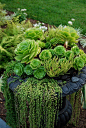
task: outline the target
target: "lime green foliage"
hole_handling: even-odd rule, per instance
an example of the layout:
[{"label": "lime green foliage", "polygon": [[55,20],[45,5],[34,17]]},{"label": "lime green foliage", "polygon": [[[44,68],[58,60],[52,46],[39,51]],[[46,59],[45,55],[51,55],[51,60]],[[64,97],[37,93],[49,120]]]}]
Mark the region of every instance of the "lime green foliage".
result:
[{"label": "lime green foliage", "polygon": [[80,49],[80,56],[83,60],[85,65],[86,65],[86,55],[83,50]]},{"label": "lime green foliage", "polygon": [[50,41],[51,45],[56,46],[54,45],[58,44],[58,38],[56,37],[52,38]]},{"label": "lime green foliage", "polygon": [[[52,59],[51,59],[44,61],[44,67],[46,70],[47,75],[50,77],[57,77],[57,76],[65,74],[73,65],[73,58],[70,56],[71,59],[67,60],[66,58],[60,59],[59,59],[55,57]],[[69,61],[70,60],[72,61]],[[64,69],[64,67],[65,67],[65,68]]]},{"label": "lime green foliage", "polygon": [[73,51],[74,55],[79,55],[80,51],[78,46],[75,46],[70,49]]},{"label": "lime green foliage", "polygon": [[36,69],[40,67],[41,65],[41,61],[38,59],[33,59],[30,64],[30,65],[32,69]]},{"label": "lime green foliage", "polygon": [[[18,104],[16,108],[18,111],[18,115],[19,119],[18,122],[24,127],[26,120],[28,111],[27,113],[27,111],[26,100],[29,104],[29,117],[30,127],[33,128],[41,127],[42,128],[44,127],[49,128],[54,128],[55,118],[56,111],[58,115],[58,110],[56,109],[59,109],[60,104],[57,105],[57,100],[59,103],[60,97],[60,95],[62,92],[61,88],[58,86],[57,81],[56,81],[52,79],[44,79],[39,81],[39,80],[29,77],[26,82],[24,82],[19,86],[16,89],[17,93],[15,95]],[[58,93],[58,98],[57,98],[55,93]]]},{"label": "lime green foliage", "polygon": [[35,41],[38,43],[39,47],[44,48],[45,47],[45,43],[39,40]]},{"label": "lime green foliage", "polygon": [[37,28],[30,28],[26,30],[24,35],[26,39],[27,38],[37,40],[41,38],[43,33],[41,29]]},{"label": "lime green foliage", "polygon": [[4,29],[4,33],[5,33],[9,36],[15,36],[13,35],[23,34],[26,29],[32,26],[29,20],[27,21],[29,22],[22,21],[20,25],[19,20],[17,16],[16,18],[15,18],[12,20],[8,22],[7,21],[7,26],[5,30]]},{"label": "lime green foliage", "polygon": [[16,49],[15,50],[15,54],[18,55],[14,58],[17,60],[22,62],[20,63],[24,63],[28,64],[38,53],[38,46],[39,48],[38,44],[35,44],[37,43],[33,40],[28,39],[23,41],[19,44],[18,44]]},{"label": "lime green foliage", "polygon": [[[79,36],[80,35],[78,35],[76,30],[72,27],[67,26],[63,27],[64,26],[59,26],[59,27],[55,29],[54,28],[47,30],[49,31],[44,33],[44,38],[46,41],[46,48],[52,48],[56,46],[58,44],[64,45],[64,43],[67,49],[69,45],[71,47],[75,46],[75,43],[79,43],[78,42],[77,38],[78,40]],[[43,41],[43,38],[42,39]]]},{"label": "lime green foliage", "polygon": [[35,69],[35,71],[33,73],[34,77],[38,79],[43,79],[41,78],[45,77],[46,74],[44,66],[40,66],[39,68]]},{"label": "lime green foliage", "polygon": [[55,50],[53,49],[49,49],[50,53],[51,52],[53,58],[55,55]]},{"label": "lime green foliage", "polygon": [[39,56],[40,59],[42,60],[46,60],[52,57],[52,55],[50,51],[48,50],[42,50],[42,51]]},{"label": "lime green foliage", "polygon": [[66,49],[64,48],[65,47],[60,45],[54,48],[54,50],[56,55],[60,58],[64,56],[66,51]]},{"label": "lime green foliage", "polygon": [[32,75],[33,73],[33,71],[30,65],[29,64],[24,67],[24,72],[28,75]]},{"label": "lime green foliage", "polygon": [[66,47],[68,47],[68,44],[70,47],[73,46],[73,44],[78,43],[78,40],[77,40],[79,37],[79,35],[78,35],[76,30],[72,27],[66,26],[65,28],[64,26],[61,32],[62,37],[64,41],[62,42],[66,42],[67,41]]},{"label": "lime green foliage", "polygon": [[[5,69],[7,63],[14,58],[15,54],[14,51],[18,43],[19,44],[23,39],[24,41],[24,31],[25,31],[27,27],[31,27],[31,24],[29,20],[25,25],[25,21],[21,22],[21,24],[17,21],[13,22],[11,19],[8,23],[7,21],[7,28],[4,29],[0,28],[0,70],[3,69]],[[18,18],[14,19],[17,20],[17,19]]]},{"label": "lime green foliage", "polygon": [[73,65],[76,70],[79,69],[77,70],[81,70],[84,66],[84,60],[80,57],[75,57],[74,61],[74,65]]},{"label": "lime green foliage", "polygon": [[19,76],[21,76],[22,75],[24,71],[24,67],[23,64],[22,64],[18,62],[19,63],[15,64],[14,71],[15,74]]}]

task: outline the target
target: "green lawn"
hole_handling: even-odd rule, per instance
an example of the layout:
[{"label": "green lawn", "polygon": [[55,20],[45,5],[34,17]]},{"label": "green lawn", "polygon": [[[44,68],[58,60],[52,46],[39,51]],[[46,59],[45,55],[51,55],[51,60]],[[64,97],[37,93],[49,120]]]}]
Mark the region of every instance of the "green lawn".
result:
[{"label": "green lawn", "polygon": [[45,23],[49,23],[48,24],[57,26],[61,24],[63,25],[67,25],[68,21],[70,21],[72,17],[73,19],[74,17],[75,21],[73,25],[75,28],[79,28],[79,27],[83,29],[83,34],[85,34],[86,32],[86,0],[0,0],[1,3],[5,3],[6,5],[4,9],[8,9],[7,10],[16,12],[17,8],[22,8],[20,9],[26,8],[27,10],[28,17],[33,19],[41,21]]}]

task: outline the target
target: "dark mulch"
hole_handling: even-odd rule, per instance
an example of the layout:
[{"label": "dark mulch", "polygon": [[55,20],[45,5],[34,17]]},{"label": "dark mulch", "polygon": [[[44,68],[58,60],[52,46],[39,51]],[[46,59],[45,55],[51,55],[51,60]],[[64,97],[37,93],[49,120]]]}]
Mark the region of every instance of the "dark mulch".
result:
[{"label": "dark mulch", "polygon": [[[73,126],[73,124],[69,124],[62,128],[86,128],[86,109],[82,109],[81,107],[80,117],[79,118],[79,123],[77,127]],[[6,120],[6,113],[5,104],[4,106],[5,102],[4,98],[3,93],[0,92],[0,118],[2,118],[5,122]],[[79,44],[77,44],[80,49],[82,49],[86,54],[86,48],[83,48],[80,44],[80,42],[77,43]],[[28,17],[28,21],[29,19],[31,23],[33,24],[37,23],[37,20],[30,19]],[[13,12],[7,11],[7,15],[9,15],[13,14]],[[48,23],[47,25],[46,23],[44,24],[47,28],[48,27]],[[3,26],[1,27],[3,28],[7,27],[5,26],[7,25]],[[3,72],[3,70],[0,74],[0,76]],[[52,27],[50,24],[49,26]]]}]

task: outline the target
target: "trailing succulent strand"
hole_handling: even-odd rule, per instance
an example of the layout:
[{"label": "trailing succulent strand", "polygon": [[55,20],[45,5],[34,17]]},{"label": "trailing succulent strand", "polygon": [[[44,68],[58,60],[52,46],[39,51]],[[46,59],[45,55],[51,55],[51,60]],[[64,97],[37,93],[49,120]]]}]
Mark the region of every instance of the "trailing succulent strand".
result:
[{"label": "trailing succulent strand", "polygon": [[[49,128],[51,127],[54,128],[55,116],[57,109],[56,110],[57,106],[57,100],[60,100],[60,95],[62,92],[61,88],[57,85],[57,81],[55,81],[52,79],[45,79],[38,81],[37,79],[29,77],[26,82],[24,82],[19,86],[17,86],[16,91],[17,91],[16,96],[17,98],[18,96],[18,100],[19,104],[18,109],[20,110],[19,115],[20,113],[20,122],[22,125],[23,126],[25,125],[25,121],[27,116],[28,116],[26,110],[27,112],[26,107],[27,109],[26,104],[25,100],[26,101],[28,101],[29,105],[29,117],[30,127],[33,128],[41,127],[42,128],[44,127]],[[56,93],[58,93],[58,98],[56,97]],[[59,109],[59,106],[58,107]]]}]

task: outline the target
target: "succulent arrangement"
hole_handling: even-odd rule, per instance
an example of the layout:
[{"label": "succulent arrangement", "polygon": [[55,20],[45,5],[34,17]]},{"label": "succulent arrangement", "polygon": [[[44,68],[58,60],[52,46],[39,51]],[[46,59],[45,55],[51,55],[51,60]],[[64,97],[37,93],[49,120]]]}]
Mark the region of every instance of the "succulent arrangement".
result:
[{"label": "succulent arrangement", "polygon": [[[54,124],[56,111],[58,105],[58,109],[59,109],[60,104],[57,105],[57,101],[59,102],[61,97],[62,92],[62,88],[58,85],[57,80],[53,79],[58,77],[61,75],[67,74],[70,69],[73,68],[78,71],[80,71],[86,64],[86,54],[85,54],[82,49],[81,51],[77,45],[79,36],[78,32],[72,27],[67,26],[63,26],[61,25],[57,28],[52,27],[52,28],[45,29],[41,26],[37,27],[37,25],[33,27],[31,26],[30,22],[25,23],[24,19],[26,19],[26,14],[22,12],[27,10],[24,9],[22,10],[18,9],[18,12],[15,17],[17,17],[15,20],[15,18],[11,21],[7,23],[7,27],[3,32],[1,28],[0,31],[3,35],[0,35],[0,68],[5,67],[6,63],[8,64],[4,73],[3,78],[3,83],[2,90],[6,99],[7,116],[8,122],[13,128],[20,127],[20,124],[26,128],[27,108],[26,103],[28,102],[30,106],[30,114],[29,119],[30,123],[30,127],[33,128],[43,127],[50,128],[50,127],[54,128]],[[21,85],[18,85],[16,89],[17,93],[15,94],[11,91],[7,85],[7,80],[10,76],[14,78],[15,77],[18,81],[18,78],[22,78],[22,80],[28,79],[25,83],[25,81],[21,82]],[[42,123],[41,119],[43,119],[44,117],[44,123],[42,126],[41,122]],[[7,57],[10,59],[7,61]],[[8,62],[11,60],[12,60],[9,64]],[[58,97],[57,99],[57,94],[55,93],[58,93]],[[19,21],[16,19],[19,18]],[[2,61],[4,62],[2,65]],[[14,82],[16,81],[12,81],[10,82]]]},{"label": "succulent arrangement", "polygon": [[[57,28],[49,28],[48,31],[44,32],[41,30],[35,27],[27,29],[24,33],[25,39],[17,45],[16,49],[15,50],[15,59],[19,62],[17,68],[17,63],[14,67],[14,73],[22,77],[24,74],[28,76],[32,76],[38,79],[42,79],[47,76],[50,77],[58,77],[59,75],[63,75],[67,73],[69,69],[73,68],[80,71],[86,64],[85,58],[86,54],[82,52],[76,44],[79,37],[78,33],[77,32],[74,28],[68,26],[64,27],[60,27],[60,26]],[[20,68],[19,67],[18,69],[19,65],[21,65]],[[21,71],[22,68],[22,73]]]}]

